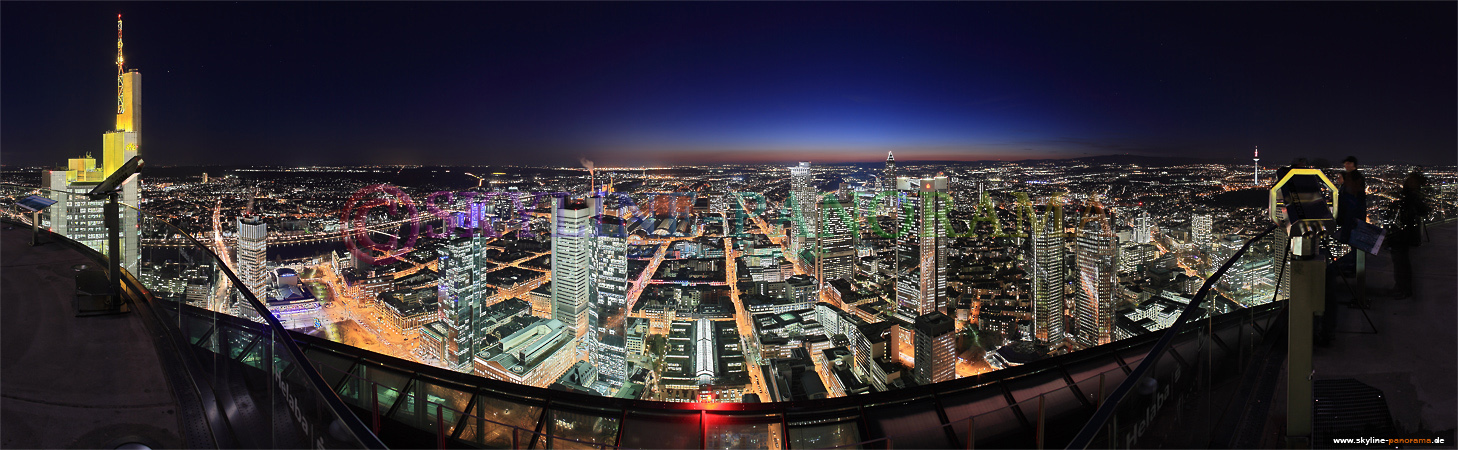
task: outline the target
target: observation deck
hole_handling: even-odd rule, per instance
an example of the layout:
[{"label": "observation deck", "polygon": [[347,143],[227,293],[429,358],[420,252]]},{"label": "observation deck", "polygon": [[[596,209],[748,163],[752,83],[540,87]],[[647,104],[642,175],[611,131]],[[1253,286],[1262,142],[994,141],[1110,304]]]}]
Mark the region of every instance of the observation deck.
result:
[{"label": "observation deck", "polygon": [[[1088,447],[1284,447],[1284,302],[1269,303],[1189,323],[1171,335],[1167,352],[1151,353],[1165,333],[1157,332],[978,376],[888,392],[801,402],[730,404],[673,403],[605,398],[510,384],[379,354],[283,329],[204,244],[143,250],[141,273],[124,279],[132,312],[115,316],[74,317],[75,274],[104,267],[101,255],[60,235],[42,233],[43,246],[31,247],[29,225],[8,218],[0,228],[1,297],[0,350],[0,433],[5,447],[113,447],[134,442],[152,447],[347,448],[1004,448],[1065,447],[1142,363],[1153,358],[1145,379],[1135,380]],[[1367,276],[1373,335],[1363,314],[1342,305],[1336,344],[1315,350],[1316,380],[1352,379],[1382,391],[1396,437],[1453,437],[1458,330],[1454,328],[1455,224],[1432,224],[1429,241],[1413,250],[1417,297],[1393,300],[1390,258],[1370,257]],[[258,317],[236,317],[194,305],[172,288],[138,281],[163,262],[198,267],[206,289],[238,296]],[[143,213],[142,233],[176,233],[166,223]],[[6,197],[34,192],[7,186]]]}]

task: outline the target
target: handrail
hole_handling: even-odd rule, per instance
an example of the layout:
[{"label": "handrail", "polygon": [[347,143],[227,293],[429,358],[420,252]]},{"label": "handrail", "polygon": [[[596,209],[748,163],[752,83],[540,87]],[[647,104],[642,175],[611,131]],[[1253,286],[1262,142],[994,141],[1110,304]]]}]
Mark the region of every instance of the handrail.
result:
[{"label": "handrail", "polygon": [[[289,335],[288,331],[242,282],[215,252],[199,241],[189,233],[158,217],[132,205],[122,205],[138,213],[170,227],[219,264],[215,264],[221,273],[225,274],[250,305],[265,321],[272,330],[282,331],[283,343],[286,350],[294,360],[300,362],[299,366],[305,366],[301,370],[316,395],[319,395],[334,413],[365,447],[373,449],[385,449],[386,447],[348,407],[332,388],[326,383],[313,365]],[[10,183],[0,183],[0,187],[10,187],[24,189],[61,192],[46,188],[18,185]]]},{"label": "handrail", "polygon": [[[1250,239],[1211,276],[1205,282],[1174,324],[1162,335],[1150,333],[1136,339],[1126,340],[1115,349],[1109,347],[1101,350],[1095,349],[1055,361],[1047,359],[1019,366],[935,384],[848,397],[788,402],[772,402],[748,404],[716,404],[709,408],[693,403],[679,403],[644,400],[607,398],[512,384],[502,381],[487,379],[466,379],[467,375],[382,354],[367,354],[355,357],[353,364],[366,364],[366,360],[378,365],[415,373],[432,379],[479,389],[480,395],[496,396],[500,395],[519,396],[523,398],[507,401],[555,410],[560,403],[570,406],[590,405],[614,410],[639,411],[708,410],[709,415],[731,413],[766,413],[793,421],[795,416],[807,417],[810,413],[860,407],[867,408],[893,403],[902,403],[934,399],[939,396],[945,399],[948,394],[962,393],[1046,371],[1061,372],[1064,365],[1102,356],[1118,360],[1121,349],[1129,349],[1136,340],[1139,347],[1154,344],[1154,349],[1146,355],[1133,372],[1114,392],[1099,403],[1094,414],[1092,419],[1080,431],[1079,437],[1096,435],[1130,390],[1132,383],[1147,375],[1151,367],[1169,350],[1177,336],[1194,330],[1186,325],[1200,311],[1195,311],[1208,295],[1210,291],[1248,250],[1251,244],[1269,235],[1273,229],[1267,229]],[[347,345],[310,336],[288,333],[272,314],[260,313],[266,322],[258,327],[266,325],[286,336],[282,340],[289,340],[286,347],[296,360],[312,367],[308,370],[310,382],[316,386],[327,383],[328,375],[320,375],[336,368],[323,365],[303,354],[304,349],[313,354],[315,347],[338,353],[337,347]],[[179,231],[177,226],[167,222],[166,228],[186,236],[190,244],[201,248],[215,261],[221,261],[208,245],[204,245],[191,234]],[[348,409],[356,408],[349,396],[337,394],[326,397],[331,408],[341,405]],[[890,442],[906,435],[905,433],[883,436],[865,435],[866,442]],[[367,411],[363,417],[350,413],[351,418],[344,420],[352,428],[356,423],[363,428],[369,419]],[[240,288],[256,310],[260,309],[261,303],[252,292]],[[549,436],[538,429],[532,430],[515,425],[499,424],[499,425],[527,431],[531,435]],[[242,288],[238,278],[225,264],[220,264],[232,282]],[[973,416],[939,425],[946,430],[954,423],[971,423]],[[426,402],[468,416],[472,416],[443,404],[436,404],[427,399]],[[1076,439],[1070,448],[1083,448],[1090,444],[1086,439],[1081,443]],[[551,435],[552,439],[581,442],[570,438]],[[1012,404],[1001,409],[1006,410],[1014,409],[1018,404]],[[787,424],[780,432],[785,433],[790,428]],[[608,444],[588,444],[599,446],[611,446]],[[350,373],[345,373],[351,377],[361,378]],[[371,383],[379,384],[371,379],[365,379]],[[482,417],[485,422],[496,422]],[[1122,358],[1119,367],[1124,367]],[[1072,422],[1079,419],[1064,419]],[[1074,379],[1073,384],[1082,383]],[[1109,369],[1110,372],[1123,369]],[[365,352],[356,348],[350,348],[357,351]],[[935,406],[940,412],[941,406]],[[1088,433],[1091,428],[1095,433]]]},{"label": "handrail", "polygon": [[1123,399],[1145,375],[1168,349],[1175,336],[1179,334],[1186,323],[1196,316],[1205,297],[1216,281],[1223,277],[1226,271],[1248,250],[1251,245],[1276,229],[1274,224],[1250,239],[1217,270],[1212,276],[1208,278],[1177,319],[1165,332],[1148,354],[1143,358],[1138,366],[1109,396],[1100,406],[1066,448],[1073,449],[1085,449],[1104,425],[1111,417]]}]

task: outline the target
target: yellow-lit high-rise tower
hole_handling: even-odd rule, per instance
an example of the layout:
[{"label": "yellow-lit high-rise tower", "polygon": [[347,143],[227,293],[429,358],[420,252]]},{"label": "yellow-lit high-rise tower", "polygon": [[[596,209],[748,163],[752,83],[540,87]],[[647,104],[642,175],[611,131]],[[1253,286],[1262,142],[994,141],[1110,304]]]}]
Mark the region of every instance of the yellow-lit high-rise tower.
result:
[{"label": "yellow-lit high-rise tower", "polygon": [[[117,89],[115,130],[103,133],[102,159],[98,161],[88,155],[82,158],[71,158],[66,169],[46,170],[43,179],[44,187],[54,190],[58,204],[49,209],[50,228],[59,233],[70,236],[82,243],[106,253],[106,231],[103,225],[102,202],[89,200],[85,194],[139,153],[140,98],[141,75],[137,70],[126,71],[123,49],[121,14],[117,19],[117,54],[115,62],[117,71]],[[135,273],[139,259],[138,211],[134,208],[140,205],[138,178],[122,187],[120,201],[128,207],[122,207],[122,263],[124,268]]]}]

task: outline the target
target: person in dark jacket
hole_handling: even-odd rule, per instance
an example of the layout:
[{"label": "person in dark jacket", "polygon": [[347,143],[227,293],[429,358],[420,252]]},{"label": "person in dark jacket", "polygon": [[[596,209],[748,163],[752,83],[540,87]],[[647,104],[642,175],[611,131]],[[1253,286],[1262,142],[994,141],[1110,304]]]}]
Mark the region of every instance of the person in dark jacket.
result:
[{"label": "person in dark jacket", "polygon": [[1340,203],[1336,219],[1339,226],[1338,241],[1344,243],[1350,243],[1350,237],[1353,229],[1358,223],[1367,221],[1366,186],[1365,177],[1357,167],[1357,159],[1353,156],[1348,156],[1343,162],[1345,172],[1340,175],[1339,193]]},{"label": "person in dark jacket", "polygon": [[1420,228],[1422,219],[1428,214],[1429,208],[1423,196],[1422,187],[1425,177],[1417,172],[1413,172],[1404,180],[1400,196],[1390,204],[1394,212],[1394,223],[1386,238],[1390,245],[1393,263],[1395,282],[1398,299],[1413,297],[1412,272],[1412,263],[1410,257],[1410,247],[1418,245],[1421,241]]}]

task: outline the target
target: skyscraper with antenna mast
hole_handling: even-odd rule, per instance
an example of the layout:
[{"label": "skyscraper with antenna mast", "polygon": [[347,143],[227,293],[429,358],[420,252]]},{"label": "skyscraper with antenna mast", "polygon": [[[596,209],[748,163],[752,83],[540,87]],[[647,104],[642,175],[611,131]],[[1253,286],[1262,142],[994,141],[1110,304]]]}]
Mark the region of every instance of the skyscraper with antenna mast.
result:
[{"label": "skyscraper with antenna mast", "polygon": [[[122,15],[117,14],[116,72],[116,104],[114,129],[103,133],[103,147],[100,161],[88,154],[82,157],[69,159],[66,169],[46,170],[43,174],[43,187],[61,192],[58,196],[59,205],[49,209],[54,231],[61,234],[76,235],[78,241],[105,253],[106,233],[102,219],[100,202],[88,200],[84,195],[139,153],[140,93],[141,73],[135,69],[126,70],[123,49],[123,28]],[[140,259],[138,226],[139,218],[136,208],[122,208],[122,236],[121,261],[123,268],[136,273]],[[141,181],[139,177],[121,187],[121,204],[132,206],[140,206],[139,187]]]}]

